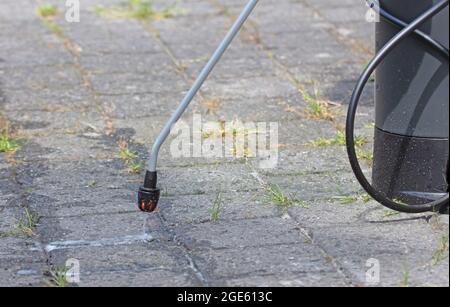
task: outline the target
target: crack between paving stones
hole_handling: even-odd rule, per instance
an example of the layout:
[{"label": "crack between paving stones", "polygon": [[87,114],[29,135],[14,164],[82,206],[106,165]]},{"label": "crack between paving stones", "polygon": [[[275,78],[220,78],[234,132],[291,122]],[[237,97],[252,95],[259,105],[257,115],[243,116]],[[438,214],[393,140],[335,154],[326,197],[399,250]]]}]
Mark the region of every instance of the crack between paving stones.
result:
[{"label": "crack between paving stones", "polygon": [[206,287],[210,286],[210,282],[199,268],[196,263],[192,256],[190,255],[189,250],[190,250],[187,246],[185,242],[175,233],[177,232],[173,230],[167,225],[167,221],[164,216],[162,212],[157,212],[156,214],[162,226],[166,233],[170,234],[172,240],[179,246],[177,246],[181,252],[183,257],[188,263],[188,268],[193,274],[198,281],[202,286]]}]

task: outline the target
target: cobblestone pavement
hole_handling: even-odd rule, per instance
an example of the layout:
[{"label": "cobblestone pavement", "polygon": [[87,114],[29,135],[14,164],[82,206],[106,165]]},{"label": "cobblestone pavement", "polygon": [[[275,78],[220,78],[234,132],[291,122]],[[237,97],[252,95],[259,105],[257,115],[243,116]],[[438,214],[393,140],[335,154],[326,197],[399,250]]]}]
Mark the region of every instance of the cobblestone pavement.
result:
[{"label": "cobblestone pavement", "polygon": [[[160,159],[160,185],[164,188],[159,213],[148,216],[137,211],[135,199],[143,174],[139,174],[139,163],[144,163],[154,138],[246,1],[242,0],[197,0],[181,1],[168,11],[173,17],[158,13],[150,19],[119,18],[120,12],[109,9],[116,1],[81,1],[81,23],[66,23],[63,1],[46,1],[60,5],[57,16],[39,17],[36,10],[44,1],[24,0],[2,0],[0,4],[0,105],[2,138],[18,145],[15,152],[0,153],[0,286],[61,285],[61,278],[56,278],[67,259],[76,258],[81,264],[81,286],[361,286],[367,285],[366,271],[380,267],[380,286],[449,286],[448,216],[395,214],[366,199],[352,174],[336,131],[343,125],[346,103],[356,79],[372,53],[373,26],[364,20],[366,9],[361,0],[263,0],[183,119],[190,123],[194,114],[201,114],[204,121],[279,122],[279,163],[275,170],[261,170],[254,159],[197,159],[171,157],[168,144],[163,148]],[[373,99],[369,87],[359,114],[358,133],[372,139]],[[310,114],[313,104],[324,101],[335,102],[319,109],[319,115]],[[168,1],[153,1],[157,13],[165,8]],[[370,152],[371,143],[362,146],[361,154]],[[365,169],[370,172],[370,155],[366,155]],[[105,9],[94,9],[102,3]]]}]

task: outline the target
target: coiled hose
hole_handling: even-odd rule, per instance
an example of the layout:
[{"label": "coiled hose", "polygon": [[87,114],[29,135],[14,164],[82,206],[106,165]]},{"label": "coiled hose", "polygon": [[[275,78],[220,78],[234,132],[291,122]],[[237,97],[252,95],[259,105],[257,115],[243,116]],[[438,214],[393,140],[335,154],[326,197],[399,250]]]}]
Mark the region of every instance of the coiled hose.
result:
[{"label": "coiled hose", "polygon": [[[360,166],[355,148],[354,134],[356,111],[364,89],[371,76],[376,69],[395,47],[399,45],[406,38],[413,33],[444,55],[448,61],[449,56],[449,52],[447,48],[424,33],[418,30],[423,24],[445,9],[448,5],[449,0],[443,0],[422,14],[409,24],[395,17],[372,1],[367,0],[370,6],[379,11],[381,16],[396,25],[403,29],[384,46],[379,51],[369,63],[359,79],[352,95],[348,110],[346,128],[346,145],[350,163],[356,177],[367,193],[384,206],[396,211],[408,213],[420,213],[432,211],[437,212],[449,204],[449,193],[441,199],[425,204],[411,205],[398,203],[388,198],[381,192],[376,190],[369,182],[365,176]],[[447,183],[449,175],[449,163],[447,163]]]}]

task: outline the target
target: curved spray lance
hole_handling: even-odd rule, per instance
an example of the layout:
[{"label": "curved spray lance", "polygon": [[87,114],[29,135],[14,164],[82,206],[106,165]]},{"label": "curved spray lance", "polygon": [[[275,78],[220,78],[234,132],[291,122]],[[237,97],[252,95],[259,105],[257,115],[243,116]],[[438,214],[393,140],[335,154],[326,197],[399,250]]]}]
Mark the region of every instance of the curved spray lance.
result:
[{"label": "curved spray lance", "polygon": [[160,196],[160,189],[157,188],[157,161],[159,152],[162,145],[170,133],[172,127],[179,119],[185,111],[199,90],[234,39],[257,4],[260,0],[250,0],[245,7],[223,40],[206,65],[203,69],[191,88],[165,126],[157,138],[152,148],[151,155],[145,178],[144,186],[139,189],[138,196],[138,204],[141,211],[148,212],[152,212],[156,209]]}]

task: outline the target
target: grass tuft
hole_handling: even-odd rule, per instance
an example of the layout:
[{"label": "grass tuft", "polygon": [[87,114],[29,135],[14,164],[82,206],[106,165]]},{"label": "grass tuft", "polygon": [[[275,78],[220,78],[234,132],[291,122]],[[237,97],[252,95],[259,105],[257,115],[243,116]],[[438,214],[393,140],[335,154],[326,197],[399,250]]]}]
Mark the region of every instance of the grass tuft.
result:
[{"label": "grass tuft", "polygon": [[62,27],[53,21],[51,20],[44,19],[42,22],[45,27],[50,31],[56,34],[59,34],[63,32],[64,31]]},{"label": "grass tuft", "polygon": [[6,127],[0,131],[0,153],[2,153],[15,152],[19,147],[18,143],[10,136],[9,131],[7,127]]},{"label": "grass tuft", "polygon": [[95,9],[96,13],[102,16],[112,18],[124,18],[147,19],[160,19],[172,17],[174,13],[175,6],[173,5],[161,10],[154,9],[152,2],[148,0],[128,0],[120,4],[108,7],[104,6],[97,6]]},{"label": "grass tuft", "polygon": [[118,148],[119,146],[118,152],[117,154],[120,159],[123,160],[126,166],[129,173],[136,174],[140,174],[143,168],[143,164],[138,161],[137,161],[139,157],[137,152],[130,150],[129,147],[128,141],[124,139],[121,139],[118,143]]},{"label": "grass tuft", "polygon": [[17,237],[23,235],[30,237],[34,236],[36,233],[36,228],[39,222],[39,216],[31,211],[26,207],[25,213],[22,217],[18,219],[13,229],[8,231],[0,232],[0,237]]},{"label": "grass tuft", "polygon": [[123,139],[118,142],[119,149],[118,154],[119,158],[125,161],[129,161],[137,158],[138,156],[139,155],[135,152],[130,150],[128,146],[128,142],[125,140]]},{"label": "grass tuft", "polygon": [[60,34],[64,31],[63,28],[54,21],[54,17],[58,14],[58,8],[56,5],[50,4],[44,4],[39,6],[36,10],[36,14],[40,17],[42,23],[49,31],[54,33],[56,34]]},{"label": "grass tuft", "polygon": [[357,158],[364,161],[371,166],[373,165],[374,157],[373,153],[365,150],[360,147],[357,147],[356,150]]},{"label": "grass tuft", "polygon": [[[400,215],[402,213],[391,209],[385,209],[383,212],[383,217],[386,218],[387,218]],[[408,205],[400,199],[396,198],[395,198],[392,200],[398,204],[403,205]]]},{"label": "grass tuft", "polygon": [[449,235],[445,235],[439,240],[438,247],[433,251],[432,260],[432,265],[435,266],[439,264],[445,259],[449,256],[447,254],[449,250]]},{"label": "grass tuft", "polygon": [[16,230],[12,232],[23,234],[27,236],[34,236],[35,234],[36,229],[37,225],[39,222],[39,216],[36,214],[32,212],[27,208],[25,208],[25,215],[18,220],[16,226]]},{"label": "grass tuft", "polygon": [[371,196],[367,194],[356,194],[358,195],[340,196],[336,196],[331,199],[338,201],[341,204],[350,204],[354,203],[358,201],[363,201],[361,202],[367,203],[372,200]]},{"label": "grass tuft", "polygon": [[223,200],[222,199],[222,194],[223,193],[219,192],[216,197],[216,198],[213,203],[212,207],[210,211],[210,218],[211,222],[215,222],[218,220],[220,213],[222,209]]},{"label": "grass tuft", "polygon": [[400,283],[400,287],[406,288],[409,287],[410,279],[410,273],[408,264],[406,260],[405,260],[403,265],[403,269],[402,278]]},{"label": "grass tuft", "polygon": [[313,94],[311,95],[307,89],[303,86],[299,85],[298,89],[303,98],[307,105],[305,111],[306,114],[309,118],[317,120],[326,120],[334,122],[338,113],[335,106],[329,101],[322,98],[318,87],[316,82],[313,82]]},{"label": "grass tuft", "polygon": [[139,174],[141,173],[143,168],[141,163],[139,162],[134,161],[129,163],[128,164],[128,172],[134,174]]},{"label": "grass tuft", "polygon": [[[345,132],[340,130],[338,130],[333,138],[319,138],[310,142],[309,145],[316,147],[332,146],[334,145],[345,146],[346,144],[346,139]],[[354,141],[356,146],[361,146],[367,143],[369,139],[365,136],[356,136]]]},{"label": "grass tuft", "polygon": [[57,15],[58,11],[58,9],[56,5],[50,4],[41,4],[36,10],[36,12],[39,17],[46,18],[53,17]]},{"label": "grass tuft", "polygon": [[401,214],[400,212],[389,209],[385,209],[383,212],[383,217],[386,218],[387,218],[400,215]]},{"label": "grass tuft", "polygon": [[276,205],[284,211],[286,211],[292,207],[296,207],[309,208],[306,202],[296,199],[291,195],[286,195],[278,185],[271,184],[267,184],[265,187],[266,195],[267,193],[267,198],[269,202]]},{"label": "grass tuft", "polygon": [[55,287],[62,288],[66,287],[68,283],[67,280],[67,276],[68,268],[64,266],[60,266],[62,267],[53,267],[45,274],[49,277],[44,280],[45,284],[49,287]]}]

